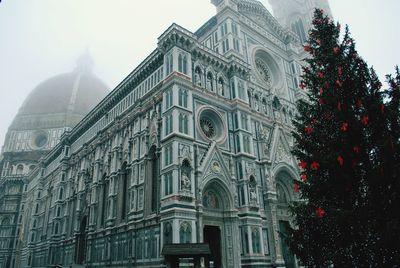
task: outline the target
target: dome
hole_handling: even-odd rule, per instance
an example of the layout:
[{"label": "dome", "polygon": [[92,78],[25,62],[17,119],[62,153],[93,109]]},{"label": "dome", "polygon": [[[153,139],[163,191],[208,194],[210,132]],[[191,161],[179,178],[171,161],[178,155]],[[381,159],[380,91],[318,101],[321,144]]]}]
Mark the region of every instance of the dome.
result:
[{"label": "dome", "polygon": [[90,73],[78,74],[73,72],[58,75],[47,80],[38,85],[30,94],[20,108],[18,115],[41,115],[65,113],[70,113],[84,116],[103,98],[108,94],[108,87],[98,78],[94,75]]},{"label": "dome", "polygon": [[28,96],[19,110],[10,128],[14,130],[28,130],[73,127],[99,103],[109,92],[108,86],[92,73],[92,61],[86,57],[81,57],[75,70],[69,73],[60,74],[50,78],[39,84]]}]

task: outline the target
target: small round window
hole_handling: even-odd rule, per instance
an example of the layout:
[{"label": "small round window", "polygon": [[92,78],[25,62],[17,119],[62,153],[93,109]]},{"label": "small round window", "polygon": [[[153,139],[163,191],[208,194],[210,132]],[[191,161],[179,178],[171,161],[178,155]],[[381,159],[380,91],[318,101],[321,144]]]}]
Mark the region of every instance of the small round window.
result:
[{"label": "small round window", "polygon": [[33,137],[33,143],[34,147],[38,148],[42,148],[43,147],[47,144],[48,140],[48,137],[46,132],[42,131],[39,131],[35,133]]},{"label": "small round window", "polygon": [[210,140],[214,140],[218,142],[221,142],[225,140],[226,136],[225,124],[218,112],[213,109],[210,107],[205,107],[200,110],[199,115],[198,125],[201,131],[202,136]]}]

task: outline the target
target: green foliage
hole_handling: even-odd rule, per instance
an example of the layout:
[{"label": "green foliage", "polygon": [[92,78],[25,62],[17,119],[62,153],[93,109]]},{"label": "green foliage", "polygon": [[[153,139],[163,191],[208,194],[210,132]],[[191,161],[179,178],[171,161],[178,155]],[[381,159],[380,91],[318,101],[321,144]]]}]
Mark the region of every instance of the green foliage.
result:
[{"label": "green foliage", "polygon": [[355,43],[346,27],[344,37],[340,38],[340,26],[324,15],[322,10],[316,10],[309,42],[304,48],[311,56],[306,59],[307,65],[303,70],[301,87],[307,94],[309,99],[298,101],[299,114],[294,123],[296,130],[293,134],[296,141],[293,153],[301,162],[301,179],[295,182],[300,190],[301,201],[294,203],[291,207],[296,228],[291,230],[289,243],[293,252],[309,267],[327,267],[333,264],[336,267],[392,267],[400,262],[400,210],[400,161],[399,157],[400,135],[400,73],[397,67],[395,77],[388,76],[389,89],[383,90],[374,70],[370,69],[355,49]]}]

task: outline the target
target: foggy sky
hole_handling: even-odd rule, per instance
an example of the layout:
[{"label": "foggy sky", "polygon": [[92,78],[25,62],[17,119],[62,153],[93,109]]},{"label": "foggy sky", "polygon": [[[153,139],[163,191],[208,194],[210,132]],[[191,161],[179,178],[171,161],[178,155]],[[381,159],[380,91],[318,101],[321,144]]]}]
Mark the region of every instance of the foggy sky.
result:
[{"label": "foggy sky", "polygon": [[[79,57],[87,48],[94,60],[94,72],[112,89],[144,59],[156,48],[157,38],[174,22],[193,32],[216,13],[215,7],[207,0],[75,0],[1,0],[0,5],[0,146],[3,145],[7,129],[27,95],[41,82],[55,75],[72,71]],[[400,64],[400,55],[397,48],[400,43],[399,19],[397,14],[400,10],[400,0],[330,0],[330,5],[334,16],[342,25],[349,24],[351,32],[357,43],[358,52],[369,64],[374,66],[383,81],[385,74],[394,72],[394,65]],[[260,1],[272,12],[266,0]]]}]

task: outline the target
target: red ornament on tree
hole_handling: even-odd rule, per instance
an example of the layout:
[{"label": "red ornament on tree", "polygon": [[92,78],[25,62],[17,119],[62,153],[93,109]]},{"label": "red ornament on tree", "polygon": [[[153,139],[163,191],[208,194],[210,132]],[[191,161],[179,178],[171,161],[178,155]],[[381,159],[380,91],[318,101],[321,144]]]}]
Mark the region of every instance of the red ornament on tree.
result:
[{"label": "red ornament on tree", "polygon": [[361,120],[361,121],[364,126],[368,125],[369,119],[368,115],[364,115]]},{"label": "red ornament on tree", "polygon": [[385,107],[383,103],[382,105],[381,103],[380,108],[381,113],[384,113]]},{"label": "red ornament on tree", "polygon": [[353,146],[353,153],[354,151],[357,155],[358,154],[360,150],[358,146]]},{"label": "red ornament on tree", "polygon": [[303,90],[305,89],[305,84],[304,83],[300,83],[299,87]]},{"label": "red ornament on tree", "polygon": [[320,164],[318,162],[314,161],[313,161],[311,165],[311,168],[314,170],[319,170],[320,166]]},{"label": "red ornament on tree", "polygon": [[312,52],[310,51],[312,50],[310,45],[304,45],[304,51],[308,52]]},{"label": "red ornament on tree", "polygon": [[338,67],[338,72],[339,76],[342,76],[343,74],[343,68],[342,67]]},{"label": "red ornament on tree", "polygon": [[334,54],[338,54],[340,50],[339,47],[338,48],[337,46],[333,48],[333,50]]},{"label": "red ornament on tree", "polygon": [[341,131],[346,132],[348,129],[348,123],[347,122],[343,122],[340,128]]},{"label": "red ornament on tree", "polygon": [[301,181],[306,182],[307,180],[307,175],[305,174],[303,174],[300,176],[301,180]]},{"label": "red ornament on tree", "polygon": [[339,155],[337,158],[337,160],[340,166],[343,166],[344,162],[344,161],[343,157]]},{"label": "red ornament on tree", "polygon": [[306,162],[302,160],[300,160],[299,165],[300,168],[305,169],[306,169],[307,165],[308,165],[307,162]]},{"label": "red ornament on tree", "polygon": [[322,72],[318,72],[317,74],[319,78],[322,78],[320,79],[324,78],[324,74]]},{"label": "red ornament on tree", "polygon": [[309,135],[310,134],[313,132],[313,128],[308,126],[308,127],[305,128],[305,133]]},{"label": "red ornament on tree", "polygon": [[318,218],[323,218],[326,214],[325,210],[323,208],[319,207],[316,209],[316,214]]},{"label": "red ornament on tree", "polygon": [[322,95],[324,92],[323,88],[321,87],[319,90],[320,95]]},{"label": "red ornament on tree", "polygon": [[342,87],[343,85],[342,81],[338,80],[335,81],[337,82],[335,82],[338,87]]},{"label": "red ornament on tree", "polygon": [[297,193],[300,191],[300,188],[298,184],[296,183],[294,183],[293,188],[294,192]]}]

